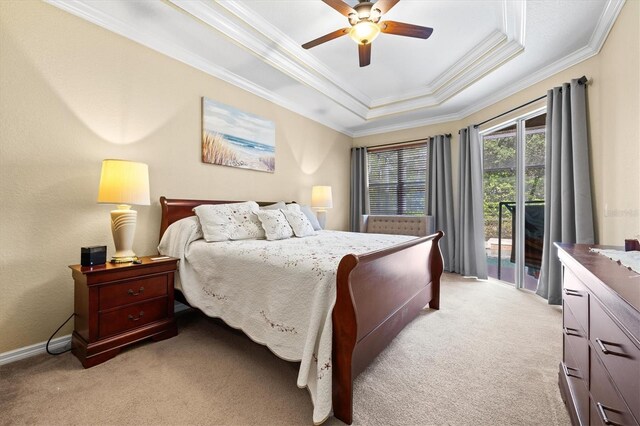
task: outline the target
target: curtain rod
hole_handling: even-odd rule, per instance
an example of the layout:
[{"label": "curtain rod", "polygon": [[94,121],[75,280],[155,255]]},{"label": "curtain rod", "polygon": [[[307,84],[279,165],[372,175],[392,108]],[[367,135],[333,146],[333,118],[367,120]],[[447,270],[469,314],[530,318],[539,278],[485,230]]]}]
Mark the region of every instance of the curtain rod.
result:
[{"label": "curtain rod", "polygon": [[[425,142],[430,138],[428,137],[424,137],[426,138],[422,138],[411,140],[409,140],[398,142],[389,143],[385,144],[368,146],[365,148],[370,148],[372,149],[390,146],[401,145],[407,144],[409,143],[425,141]],[[450,138],[451,137],[451,133],[446,133],[448,134],[443,135]]]},{"label": "curtain rod", "polygon": [[[484,121],[480,123],[473,125],[475,129],[476,128],[491,121],[501,117],[531,104],[543,99],[547,97],[546,93],[545,95],[541,96],[537,98],[527,102],[510,110],[495,116]],[[583,85],[588,84],[588,80],[586,76],[582,76],[578,81],[578,84]]]}]

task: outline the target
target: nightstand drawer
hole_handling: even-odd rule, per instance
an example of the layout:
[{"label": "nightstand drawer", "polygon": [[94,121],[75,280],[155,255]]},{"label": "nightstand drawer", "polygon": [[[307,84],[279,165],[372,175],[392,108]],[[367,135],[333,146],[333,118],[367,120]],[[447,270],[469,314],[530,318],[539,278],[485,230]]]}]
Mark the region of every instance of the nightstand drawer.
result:
[{"label": "nightstand drawer", "polygon": [[112,308],[138,302],[144,300],[166,295],[168,282],[166,274],[161,274],[140,279],[131,280],[116,284],[101,286],[99,290],[99,309],[102,311]]},{"label": "nightstand drawer", "polygon": [[156,321],[166,318],[168,316],[167,305],[167,297],[127,306],[107,312],[100,312],[99,317],[99,339],[122,332]]}]

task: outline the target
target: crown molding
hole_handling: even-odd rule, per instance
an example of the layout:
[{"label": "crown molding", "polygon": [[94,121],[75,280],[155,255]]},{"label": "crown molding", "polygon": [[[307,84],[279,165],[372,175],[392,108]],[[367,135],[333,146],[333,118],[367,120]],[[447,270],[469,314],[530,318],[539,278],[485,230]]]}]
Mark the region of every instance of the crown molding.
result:
[{"label": "crown molding", "polygon": [[[167,0],[172,4],[248,50],[264,62],[297,81],[313,88],[329,97],[335,102],[362,118],[366,119],[369,108],[365,103],[350,94],[352,93],[324,77],[317,71],[303,66],[296,60],[279,48],[278,44],[256,31],[247,31],[247,27],[239,24],[228,16],[219,12],[214,6],[216,3],[206,2],[202,0]],[[255,36],[256,32],[262,36]]]},{"label": "crown molding", "polygon": [[[216,3],[231,13],[255,30],[269,41],[272,49],[274,48],[282,51],[292,59],[313,70],[334,84],[338,88],[349,93],[364,105],[370,105],[372,101],[370,97],[355,87],[350,87],[350,83],[340,77],[308,51],[304,49],[287,35],[264,19],[260,17],[246,6],[246,2],[234,1],[225,1]],[[346,86],[349,90],[343,90]]]},{"label": "crown molding", "polygon": [[403,121],[396,123],[374,127],[368,127],[364,129],[351,129],[352,137],[355,138],[398,131],[412,129],[416,128],[459,120],[460,118],[460,114],[454,113],[453,114],[449,114],[408,121]]},{"label": "crown molding", "polygon": [[524,51],[524,43],[526,23],[526,1],[515,1],[503,0],[503,26],[502,31],[494,31],[453,64],[424,89],[403,95],[377,99],[370,106],[375,108],[389,104],[412,100],[422,97],[433,99],[434,102],[428,103],[428,99],[423,103],[423,107],[435,105],[443,102],[514,56]]},{"label": "crown molding", "polygon": [[595,29],[589,41],[588,45],[597,53],[600,51],[606,39],[616,20],[626,1],[627,0],[608,0],[604,10],[599,19]]},{"label": "crown molding", "polygon": [[492,52],[485,54],[483,60],[477,62],[467,70],[465,76],[455,80],[440,89],[436,94],[417,98],[400,103],[392,104],[382,107],[373,109],[367,116],[368,119],[379,118],[394,114],[440,105],[467,87],[497,68],[523,51],[523,47],[516,42],[511,41]]},{"label": "crown molding", "polygon": [[147,30],[143,32],[137,28],[101,11],[93,6],[90,2],[79,1],[71,2],[63,0],[42,0],[47,3],[133,41],[199,70],[273,103],[349,136],[353,136],[349,129],[330,120],[314,111],[304,109],[298,104],[227,70],[192,52],[188,51],[157,34],[151,33]]},{"label": "crown molding", "polygon": [[[303,108],[295,102],[231,72],[151,31],[124,22],[99,10],[92,1],[43,0],[52,5],[193,67],[285,108],[351,137],[359,137],[430,125],[450,121],[461,120],[478,111],[597,54],[601,49],[626,0],[608,0],[587,45],[553,63],[542,68],[504,89],[454,114],[448,114],[416,120],[403,121],[400,115],[393,117],[393,124],[375,126],[375,119],[435,106],[443,103],[523,51],[525,38],[525,2],[503,0],[503,32],[498,31],[489,36],[424,89],[399,96],[373,100],[343,82],[314,57],[269,23],[251,13],[239,2],[208,3],[203,1],[169,0],[173,5],[222,33],[267,63],[295,80],[313,88],[358,117],[362,123],[347,127],[338,124],[310,108]],[[215,9],[214,4],[222,7],[236,19]]]},{"label": "crown molding", "polygon": [[[238,35],[232,29],[228,34],[226,28],[234,26],[228,22],[222,22],[218,28],[215,19],[206,19],[204,8],[212,9],[212,4],[199,1],[175,0],[168,0],[233,39],[237,43],[254,52],[265,62],[269,62],[274,56],[279,58],[279,70],[289,76],[317,90],[365,120],[369,120],[437,105],[442,103],[524,50],[525,1],[515,2],[508,0],[503,0],[503,31],[495,31],[464,55],[423,89],[390,97],[372,100],[350,84],[342,80],[286,35],[241,3],[236,1],[216,2],[246,24]],[[346,95],[357,100],[365,107],[366,111],[354,110],[352,105],[342,102]],[[247,26],[261,37],[246,37]],[[300,75],[299,70],[302,64],[305,70],[313,70],[313,74]],[[266,42],[269,53],[265,60],[265,54],[259,53]]]},{"label": "crown molding", "polygon": [[544,67],[504,89],[466,108],[455,114],[449,114],[431,118],[381,126],[374,126],[359,130],[351,130],[354,138],[379,134],[453,121],[462,120],[475,113],[535,84],[598,54],[602,48],[607,37],[626,1],[627,0],[608,0],[607,5],[600,17],[588,44],[563,58]]}]

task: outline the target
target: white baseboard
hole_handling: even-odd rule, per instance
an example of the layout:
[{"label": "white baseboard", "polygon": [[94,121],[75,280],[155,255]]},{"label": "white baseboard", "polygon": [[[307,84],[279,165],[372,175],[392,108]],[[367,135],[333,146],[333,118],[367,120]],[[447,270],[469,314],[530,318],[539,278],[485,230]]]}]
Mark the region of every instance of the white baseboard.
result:
[{"label": "white baseboard", "polygon": [[[46,352],[46,341],[0,354],[0,365],[6,364],[31,357]],[[69,348],[71,340],[71,334],[54,339],[52,339],[49,348],[52,352],[59,352]]]},{"label": "white baseboard", "polygon": [[[0,353],[0,365],[4,365],[44,353],[46,352],[46,341],[2,353]],[[49,347],[50,351],[55,352],[59,352],[70,348],[71,339],[71,335],[66,335],[51,340]],[[174,307],[174,312],[177,313],[191,308],[190,307],[179,302],[175,302]]]}]

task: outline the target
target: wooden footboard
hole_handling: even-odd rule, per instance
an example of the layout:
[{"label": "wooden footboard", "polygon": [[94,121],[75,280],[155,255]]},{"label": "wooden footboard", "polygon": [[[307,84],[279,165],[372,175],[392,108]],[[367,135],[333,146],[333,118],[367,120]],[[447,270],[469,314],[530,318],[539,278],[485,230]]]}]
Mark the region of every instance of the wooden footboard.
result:
[{"label": "wooden footboard", "polygon": [[333,313],[333,404],[334,416],[348,424],[352,424],[353,402],[353,381],[408,323],[412,321],[427,304],[433,309],[439,309],[440,281],[443,270],[443,262],[438,242],[444,233],[439,232],[433,235],[417,239],[382,250],[359,256],[347,255],[340,262],[337,274],[337,298]]}]

